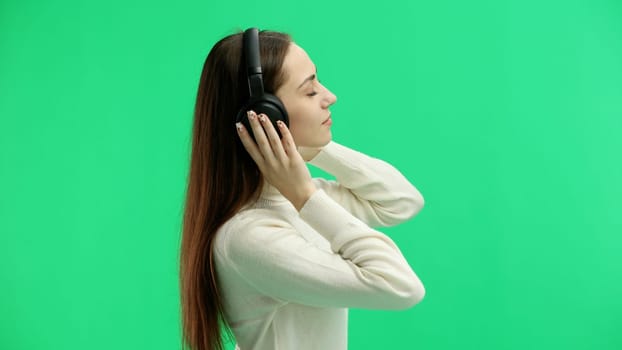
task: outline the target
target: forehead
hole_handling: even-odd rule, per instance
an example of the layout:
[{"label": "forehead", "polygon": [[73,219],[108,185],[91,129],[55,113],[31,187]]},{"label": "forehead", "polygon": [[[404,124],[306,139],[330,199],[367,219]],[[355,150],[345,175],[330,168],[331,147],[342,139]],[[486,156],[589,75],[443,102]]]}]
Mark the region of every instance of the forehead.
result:
[{"label": "forehead", "polygon": [[292,42],[289,47],[283,63],[283,68],[286,78],[285,85],[294,84],[299,84],[310,75],[315,73],[315,66],[304,49]]}]

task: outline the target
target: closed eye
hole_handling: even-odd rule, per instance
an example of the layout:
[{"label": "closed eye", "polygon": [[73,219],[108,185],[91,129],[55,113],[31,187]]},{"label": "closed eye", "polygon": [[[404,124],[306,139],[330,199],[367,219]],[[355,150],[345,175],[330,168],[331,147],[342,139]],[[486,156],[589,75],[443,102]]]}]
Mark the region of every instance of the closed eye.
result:
[{"label": "closed eye", "polygon": [[[312,81],[314,80],[321,85],[321,81],[317,75],[314,75]],[[308,92],[307,96],[312,97],[316,95],[317,95],[317,91],[313,91],[309,93]]]}]

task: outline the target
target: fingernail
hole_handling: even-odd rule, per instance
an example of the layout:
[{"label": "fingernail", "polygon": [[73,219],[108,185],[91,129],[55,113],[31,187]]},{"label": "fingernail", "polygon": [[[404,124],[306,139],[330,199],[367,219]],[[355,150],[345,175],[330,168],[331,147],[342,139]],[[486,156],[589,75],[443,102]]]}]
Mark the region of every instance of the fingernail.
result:
[{"label": "fingernail", "polygon": [[262,114],[259,115],[259,119],[261,122],[265,122],[266,120],[265,116]]},{"label": "fingernail", "polygon": [[278,120],[277,123],[279,127],[284,127],[284,123],[280,120]]},{"label": "fingernail", "polygon": [[248,118],[251,120],[255,120],[256,115],[255,114],[253,111],[248,111]]},{"label": "fingernail", "polygon": [[236,125],[237,130],[240,132],[242,132],[243,128],[242,124],[239,122],[237,122]]}]

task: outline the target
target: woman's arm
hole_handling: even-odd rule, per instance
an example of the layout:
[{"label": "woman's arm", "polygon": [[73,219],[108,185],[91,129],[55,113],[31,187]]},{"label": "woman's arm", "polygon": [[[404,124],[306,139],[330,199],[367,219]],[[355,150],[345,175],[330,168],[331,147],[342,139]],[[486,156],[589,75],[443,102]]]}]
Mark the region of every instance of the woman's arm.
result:
[{"label": "woman's arm", "polygon": [[[340,199],[341,203],[336,202],[322,189],[316,187],[287,127],[282,123],[277,123],[284,138],[279,137],[264,115],[257,116],[250,111],[249,118],[257,143],[252,140],[243,126],[237,125],[241,140],[267,181],[278,189],[296,208],[298,215],[286,212],[250,210],[239,213],[236,219],[225,225],[217,236],[216,253],[223,267],[241,276],[243,280],[264,295],[290,302],[319,306],[401,309],[414,305],[422,299],[425,291],[422,284],[392,240],[352,215],[349,210],[372,223],[392,223],[415,213],[407,206],[392,204],[413,197],[413,187],[397,172],[382,162],[360,155],[334,144],[330,144],[314,158],[317,165],[327,164],[326,170],[331,170],[344,181],[344,186],[326,186],[327,190]],[[323,236],[330,244],[330,250],[324,249],[304,238],[307,231]],[[307,223],[302,227],[294,227],[294,222]],[[381,167],[380,171],[371,171],[372,167]],[[349,194],[342,188],[353,188]],[[293,216],[279,219],[278,215]],[[353,165],[358,160],[365,164]],[[353,198],[360,194],[363,200]],[[399,182],[399,187],[390,183]],[[384,182],[380,176],[387,176]]]},{"label": "woman's arm", "polygon": [[321,248],[305,239],[301,233],[286,220],[267,216],[260,212],[251,210],[240,214],[233,222],[225,226],[220,234],[217,252],[220,261],[232,273],[237,273],[258,292],[278,300],[319,307],[348,307],[372,309],[406,309],[420,302],[425,293],[424,287],[398,248],[389,237],[369,227],[348,212],[321,190],[317,190],[308,200],[299,212],[301,218],[314,230],[325,238],[330,244],[330,251]]},{"label": "woman's arm", "polygon": [[331,197],[355,216],[372,227],[396,225],[415,216],[424,207],[424,198],[420,193],[399,171],[389,164],[381,160],[373,158],[334,142],[329,142],[309,163],[335,176],[338,181],[328,181],[324,179],[314,179],[316,186],[322,189]]}]

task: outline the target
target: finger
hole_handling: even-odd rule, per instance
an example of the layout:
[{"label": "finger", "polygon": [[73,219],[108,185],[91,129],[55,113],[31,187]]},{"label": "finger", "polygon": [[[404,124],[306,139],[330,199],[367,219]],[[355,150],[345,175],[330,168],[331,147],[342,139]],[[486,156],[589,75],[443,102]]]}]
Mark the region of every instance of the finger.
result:
[{"label": "finger", "polygon": [[261,168],[263,167],[264,159],[254,140],[252,138],[248,132],[248,130],[244,127],[242,123],[236,123],[236,127],[239,136],[243,145],[252,158],[257,164]]},{"label": "finger", "polygon": [[284,122],[278,120],[277,124],[280,130],[282,137],[282,144],[285,151],[288,155],[290,155],[298,153],[295,142],[294,143],[293,137]]},{"label": "finger", "polygon": [[251,127],[258,147],[264,159],[268,161],[275,158],[275,156],[267,136],[259,120],[259,116],[253,111],[250,111],[248,116]]},{"label": "finger", "polygon": [[288,158],[282,145],[281,140],[274,126],[269,118],[264,114],[260,114],[260,121],[264,129],[270,143],[272,149],[277,159],[282,160]]}]

